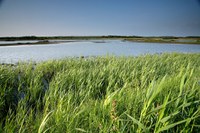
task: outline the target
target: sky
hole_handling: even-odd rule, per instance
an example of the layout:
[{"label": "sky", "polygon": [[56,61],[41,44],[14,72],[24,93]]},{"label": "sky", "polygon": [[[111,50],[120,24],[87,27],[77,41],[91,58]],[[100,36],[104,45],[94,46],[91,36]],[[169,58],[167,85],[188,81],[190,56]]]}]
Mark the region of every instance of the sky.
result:
[{"label": "sky", "polygon": [[0,37],[7,36],[86,36],[93,35],[91,36],[100,35],[126,35],[149,36],[200,36],[200,0],[0,0]]}]

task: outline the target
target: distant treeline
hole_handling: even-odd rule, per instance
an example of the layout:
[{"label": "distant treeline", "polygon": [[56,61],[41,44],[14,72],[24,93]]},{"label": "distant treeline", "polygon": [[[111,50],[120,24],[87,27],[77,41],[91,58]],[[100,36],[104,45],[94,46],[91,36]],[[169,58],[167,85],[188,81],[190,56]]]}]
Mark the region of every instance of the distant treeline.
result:
[{"label": "distant treeline", "polygon": [[121,36],[113,35],[109,35],[107,36],[48,36],[50,37],[46,36],[42,37],[34,36],[30,36],[14,37],[0,37],[0,40],[3,41],[8,41],[25,40],[51,40],[55,39],[56,40],[61,39],[65,40],[70,39],[79,39],[83,40],[92,39],[119,39],[136,38],[156,38],[171,39],[188,38],[200,38],[200,36],[191,36],[183,37],[167,36],[153,36],[149,37],[137,36]]},{"label": "distant treeline", "polygon": [[49,36],[44,37],[30,36],[14,37],[0,37],[0,40],[8,41],[23,40],[50,40],[57,39],[55,40],[60,39],[99,39],[106,38],[104,39],[115,38],[143,38],[139,36],[116,36],[110,35],[108,36],[51,36],[47,37]]}]

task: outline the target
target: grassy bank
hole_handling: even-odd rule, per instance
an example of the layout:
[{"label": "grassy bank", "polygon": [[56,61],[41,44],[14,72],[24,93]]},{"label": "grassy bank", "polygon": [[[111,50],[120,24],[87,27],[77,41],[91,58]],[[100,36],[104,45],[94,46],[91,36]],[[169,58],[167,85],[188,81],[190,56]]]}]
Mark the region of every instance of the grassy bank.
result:
[{"label": "grassy bank", "polygon": [[198,37],[146,37],[136,38],[132,37],[134,38],[127,38],[123,39],[126,41],[139,42],[155,43],[164,43],[179,44],[200,44],[200,38]]},{"label": "grassy bank", "polygon": [[18,132],[22,133],[31,132],[65,132],[69,133],[76,132],[145,132],[160,132],[164,131],[171,132],[200,132],[200,54],[163,54],[161,55],[149,55],[137,57],[105,57],[81,59],[67,59],[54,61],[50,61],[37,64],[20,64],[16,66],[0,65],[0,132]]}]

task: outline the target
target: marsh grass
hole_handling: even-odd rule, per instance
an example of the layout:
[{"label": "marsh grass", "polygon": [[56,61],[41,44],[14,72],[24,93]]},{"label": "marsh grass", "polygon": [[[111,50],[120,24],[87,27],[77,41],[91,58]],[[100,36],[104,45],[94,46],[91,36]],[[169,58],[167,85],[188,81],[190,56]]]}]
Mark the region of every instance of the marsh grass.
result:
[{"label": "marsh grass", "polygon": [[75,132],[161,132],[200,132],[200,54],[163,54],[161,55],[148,55],[136,57],[105,57],[73,59],[68,59],[49,61],[36,64],[32,63],[21,63],[17,66],[1,65],[0,68],[0,132],[18,132],[22,133],[31,132],[36,132],[40,133],[45,132],[64,132],[68,133]]}]

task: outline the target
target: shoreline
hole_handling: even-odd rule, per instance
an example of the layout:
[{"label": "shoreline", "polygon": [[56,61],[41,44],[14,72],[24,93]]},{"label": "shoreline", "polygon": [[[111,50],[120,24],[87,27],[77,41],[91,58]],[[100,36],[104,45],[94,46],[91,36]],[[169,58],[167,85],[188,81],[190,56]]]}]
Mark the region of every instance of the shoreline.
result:
[{"label": "shoreline", "polygon": [[[84,56],[70,56],[61,58],[57,58],[45,60],[21,60],[14,62],[1,62],[0,60],[0,66],[14,66],[14,67],[19,65],[20,64],[32,64],[37,65],[35,64],[45,63],[51,61],[56,61],[73,60],[83,60],[87,61],[85,60],[96,59],[103,58],[112,57],[120,59],[120,58],[124,56],[107,55],[109,56],[104,55],[96,56],[91,56],[88,55]],[[134,56],[125,56],[125,58],[134,58],[150,56],[154,57],[156,56],[173,55],[200,55],[200,53],[186,53],[174,52],[170,53],[164,52],[160,52],[162,53],[145,54],[138,55]]]},{"label": "shoreline", "polygon": [[79,42],[77,41],[72,41],[68,40],[64,41],[48,41],[50,40],[44,41],[39,41],[38,39],[38,42],[32,42],[34,43],[29,42],[23,43],[12,43],[4,44],[0,44],[0,48],[2,46],[21,46],[28,45],[32,46],[37,45],[46,45],[53,44],[66,43],[75,42]]},{"label": "shoreline", "polygon": [[164,44],[184,44],[182,45],[187,44],[189,45],[190,44],[196,45],[200,45],[200,42],[183,42],[169,41],[153,41],[147,40],[143,41],[142,39],[142,41],[138,40],[131,40],[125,39],[124,41],[134,42],[141,43],[155,43],[159,44],[157,43]]},{"label": "shoreline", "polygon": [[3,41],[7,42],[22,41],[36,41],[38,42],[12,43],[8,43],[10,44],[4,43],[6,44],[0,44],[0,48],[2,46],[13,46],[32,45],[42,45],[55,44],[72,42],[85,41],[93,41],[96,43],[101,43],[105,41],[106,40],[117,40],[133,42],[142,43],[150,43],[175,44],[193,44],[200,45],[200,37],[168,37],[170,36],[164,37],[149,37],[131,36],[71,36],[61,37],[63,36],[55,37],[35,37],[29,36],[31,37],[0,37],[0,42]]},{"label": "shoreline", "polygon": [[[73,41],[69,40],[63,41],[52,41],[46,40],[48,41],[41,41],[35,42],[31,43],[33,42],[20,43],[16,43],[0,44],[0,47],[4,46],[8,47],[6,46],[10,47],[8,46],[21,46],[28,45],[26,46],[42,45],[58,44],[67,43],[74,42],[85,41],[86,41],[86,40],[80,40]],[[168,41],[158,41],[142,40],[137,40],[121,39],[111,39],[114,40],[118,40],[131,42],[136,43],[149,43],[164,44],[180,44],[184,45],[184,44],[188,45],[186,44],[200,45],[200,43],[198,42],[184,42]],[[87,40],[87,41],[90,41],[94,43],[106,43],[103,40],[104,40],[106,39],[97,39],[99,40],[97,41],[91,40]],[[100,40],[101,40],[103,41],[97,42]],[[108,40],[107,38],[106,41],[107,40]]]}]

